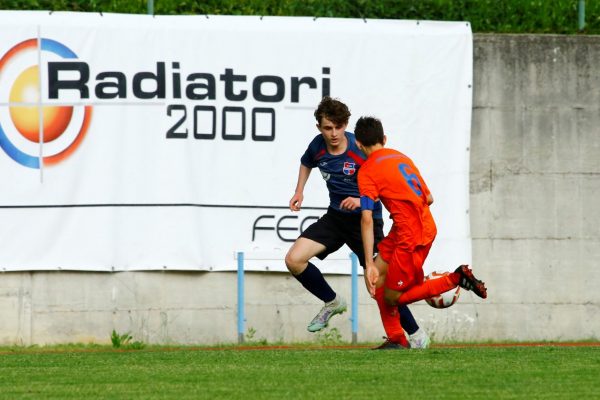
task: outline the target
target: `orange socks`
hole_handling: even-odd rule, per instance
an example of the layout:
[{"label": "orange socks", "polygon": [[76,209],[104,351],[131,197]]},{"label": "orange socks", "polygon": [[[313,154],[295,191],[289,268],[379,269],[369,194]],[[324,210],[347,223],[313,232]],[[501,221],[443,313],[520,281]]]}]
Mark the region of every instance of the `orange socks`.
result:
[{"label": "orange socks", "polygon": [[445,292],[454,288],[458,285],[459,274],[455,273],[451,273],[446,276],[435,279],[431,279],[423,282],[423,283],[414,286],[401,295],[398,300],[399,304],[408,304],[434,296]]},{"label": "orange socks", "polygon": [[[399,304],[407,304],[443,293],[456,287],[460,277],[458,273],[451,273],[446,276],[436,279],[427,280],[422,283],[411,288],[402,294],[398,300]],[[400,321],[397,306],[391,306],[386,303],[384,299],[384,287],[376,288],[375,297],[379,310],[382,322],[388,339],[405,347],[409,347],[409,345]]]},{"label": "orange socks", "polygon": [[409,347],[404,331],[400,323],[398,310],[396,306],[391,306],[386,303],[384,299],[384,287],[376,288],[375,299],[379,308],[381,318],[387,337],[392,341],[405,347]]}]

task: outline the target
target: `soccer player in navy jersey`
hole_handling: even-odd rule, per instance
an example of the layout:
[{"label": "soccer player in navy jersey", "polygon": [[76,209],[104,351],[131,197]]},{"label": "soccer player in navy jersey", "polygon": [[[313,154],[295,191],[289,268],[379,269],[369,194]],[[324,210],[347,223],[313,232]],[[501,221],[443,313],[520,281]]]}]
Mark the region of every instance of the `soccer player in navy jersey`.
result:
[{"label": "soccer player in navy jersey", "polygon": [[[296,189],[289,203],[291,211],[299,211],[302,205],[304,187],[313,168],[318,167],[329,191],[330,203],[327,212],[317,221],[306,229],[289,249],[285,259],[286,266],[295,278],[310,292],[325,303],[323,307],[306,328],[311,332],[316,332],[326,327],[331,317],[345,312],[347,308],[346,301],[333,290],[324,278],[321,272],[309,259],[315,256],[322,260],[345,244],[357,255],[361,266],[365,267],[364,253],[361,236],[361,208],[357,182],[358,171],[366,157],[358,147],[353,134],[346,131],[350,115],[348,107],[339,100],[325,96],[314,113],[320,133],[310,143],[301,160]],[[420,328],[406,305],[400,305],[397,309],[402,326],[409,334],[410,345],[414,348],[426,348],[429,344],[429,336]],[[377,203],[373,211],[375,247],[384,236],[381,204]],[[407,347],[407,341],[402,346],[388,340],[377,349],[389,349]]]}]

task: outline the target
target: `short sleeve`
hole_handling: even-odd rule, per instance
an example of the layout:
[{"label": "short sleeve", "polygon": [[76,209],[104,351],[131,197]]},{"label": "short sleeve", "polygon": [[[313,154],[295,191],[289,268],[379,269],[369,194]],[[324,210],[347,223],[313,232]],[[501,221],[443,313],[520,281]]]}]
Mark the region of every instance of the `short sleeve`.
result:
[{"label": "short sleeve", "polygon": [[358,181],[359,193],[361,197],[361,207],[363,202],[362,198],[365,197],[370,199],[374,202],[379,200],[379,193],[375,182],[369,173],[369,169],[364,166],[359,170]]},{"label": "short sleeve", "polygon": [[311,142],[303,155],[300,160],[301,164],[309,168],[313,168],[317,167],[317,157],[318,147],[317,137]]}]

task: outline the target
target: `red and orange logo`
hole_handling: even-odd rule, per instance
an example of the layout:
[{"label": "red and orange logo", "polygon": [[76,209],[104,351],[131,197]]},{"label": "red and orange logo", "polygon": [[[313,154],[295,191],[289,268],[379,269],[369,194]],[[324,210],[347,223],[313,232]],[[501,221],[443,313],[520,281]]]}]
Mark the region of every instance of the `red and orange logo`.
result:
[{"label": "red and orange logo", "polygon": [[40,169],[44,166],[57,164],[70,156],[79,146],[83,140],[90,124],[92,109],[90,105],[63,104],[56,102],[44,102],[44,96],[42,59],[76,59],[77,55],[66,46],[52,39],[41,38],[26,40],[15,45],[0,58],[0,103],[5,103],[9,107],[2,107],[0,114],[0,146],[8,156],[23,166]]}]

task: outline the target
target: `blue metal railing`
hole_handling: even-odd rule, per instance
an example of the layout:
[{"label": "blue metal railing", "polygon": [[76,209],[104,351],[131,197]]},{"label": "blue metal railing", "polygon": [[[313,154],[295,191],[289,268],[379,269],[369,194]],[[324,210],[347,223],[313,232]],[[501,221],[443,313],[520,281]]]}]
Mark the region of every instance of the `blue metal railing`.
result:
[{"label": "blue metal railing", "polygon": [[578,27],[579,31],[583,31],[585,27],[585,0],[579,0],[578,7]]},{"label": "blue metal railing", "polygon": [[352,344],[357,344],[358,326],[358,257],[353,253],[350,254],[351,262],[351,311],[352,333]]},{"label": "blue metal railing", "polygon": [[238,313],[238,343],[243,343],[244,339],[245,325],[245,314],[244,305],[245,301],[244,284],[244,252],[238,252],[237,255],[238,266],[237,275],[237,293],[238,303],[237,307]]}]

